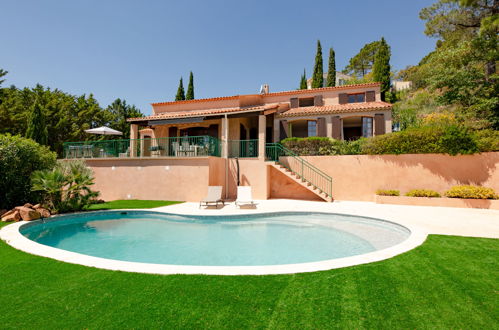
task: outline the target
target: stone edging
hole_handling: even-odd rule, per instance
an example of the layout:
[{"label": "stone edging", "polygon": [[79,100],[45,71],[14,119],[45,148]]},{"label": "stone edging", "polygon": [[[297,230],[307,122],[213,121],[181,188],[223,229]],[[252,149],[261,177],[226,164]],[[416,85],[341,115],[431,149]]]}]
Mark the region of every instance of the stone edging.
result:
[{"label": "stone edging", "polygon": [[[413,226],[409,227],[392,220],[380,219],[381,220],[395,223],[408,229],[411,233],[409,237],[400,244],[384,249],[360,255],[314,262],[294,264],[259,266],[191,266],[156,264],[121,261],[90,256],[39,244],[27,238],[20,233],[19,229],[28,222],[23,221],[14,223],[0,229],[0,239],[15,248],[28,253],[61,261],[76,264],[110,270],[155,274],[195,274],[218,275],[255,275],[288,274],[320,271],[340,268],[369,263],[384,260],[406,252],[415,248],[423,243],[427,236],[426,232]],[[258,213],[269,213],[267,212],[254,212]],[[334,212],[336,214],[345,214]]]}]

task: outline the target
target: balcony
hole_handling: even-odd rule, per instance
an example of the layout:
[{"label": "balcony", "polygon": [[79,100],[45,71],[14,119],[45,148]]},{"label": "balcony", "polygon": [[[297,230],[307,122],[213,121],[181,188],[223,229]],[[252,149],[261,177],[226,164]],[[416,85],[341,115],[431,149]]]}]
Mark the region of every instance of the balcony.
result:
[{"label": "balcony", "polygon": [[197,157],[220,156],[220,141],[214,137],[208,136],[186,136],[184,137],[158,138],[136,139],[125,139],[109,140],[74,142],[66,142],[63,147],[64,153],[64,158],[70,159],[79,158],[124,158],[147,157]]}]

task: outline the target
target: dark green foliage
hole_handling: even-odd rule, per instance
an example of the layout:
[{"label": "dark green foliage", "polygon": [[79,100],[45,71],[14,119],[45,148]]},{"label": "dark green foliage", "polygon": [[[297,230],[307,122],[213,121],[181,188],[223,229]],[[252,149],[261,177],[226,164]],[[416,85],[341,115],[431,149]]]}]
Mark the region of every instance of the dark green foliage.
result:
[{"label": "dark green foliage", "polygon": [[110,116],[111,122],[111,128],[115,129],[122,132],[123,134],[120,138],[124,139],[128,139],[130,136],[130,123],[127,122],[127,119],[130,118],[142,117],[144,115],[133,105],[128,105],[125,100],[122,100],[118,98],[110,105],[106,109]]},{"label": "dark green foliage", "polygon": [[390,87],[390,49],[383,37],[380,42],[379,47],[374,59],[373,70],[373,81],[381,83],[381,99],[385,102],[385,96],[388,91],[389,93]]},{"label": "dark green foliage", "polygon": [[496,239],[443,236],[430,235],[423,244],[415,249],[387,260],[353,267],[311,273],[265,276],[153,275],[104,270],[61,262],[24,253],[0,241],[0,271],[3,283],[0,305],[32,306],[37,301],[36,307],[20,313],[18,308],[5,308],[0,315],[0,323],[3,329],[107,329],[115,328],[168,329],[329,329],[492,329],[497,322],[497,279],[499,244]]},{"label": "dark green foliage", "polygon": [[[0,88],[0,134],[5,133],[25,135],[27,128],[28,118],[36,99],[44,110],[47,129],[50,133],[48,137],[48,146],[62,156],[63,142],[72,141],[82,141],[102,139],[102,136],[85,133],[86,129],[98,127],[104,125],[118,129],[128,136],[129,132],[129,124],[123,121],[122,111],[116,111],[115,107],[111,106],[105,109],[101,108],[97,101],[92,94],[77,96],[68,94],[56,89],[54,90],[38,85],[36,87],[20,89],[13,86],[6,88]],[[125,111],[138,117],[143,115],[133,106],[127,106],[131,111]]]},{"label": "dark green foliage", "polygon": [[499,131],[495,130],[488,129],[484,130],[477,131],[473,133],[478,149],[482,152],[488,152],[499,151]]},{"label": "dark green foliage", "polygon": [[[9,72],[2,69],[0,69],[0,78],[4,77],[4,76]],[[0,79],[0,87],[1,85],[5,80],[6,79]]]},{"label": "dark green foliage", "polygon": [[183,84],[183,78],[180,78],[180,80],[176,96],[175,97],[175,101],[185,100],[185,94]]},{"label": "dark green foliage", "polygon": [[317,42],[317,50],[315,60],[314,69],[312,79],[312,88],[319,88],[323,87],[323,67],[322,50],[321,45],[319,39]]},{"label": "dark green foliage", "polygon": [[31,176],[32,180],[32,190],[42,193],[43,204],[53,212],[60,213],[75,211],[80,211],[92,204],[93,200],[98,197],[99,193],[91,190],[90,186],[94,185],[94,179],[92,170],[87,167],[84,161],[76,160],[72,161],[59,161],[54,168],[50,170],[34,171]]},{"label": "dark green foliage", "polygon": [[38,101],[35,101],[30,114],[27,127],[26,133],[26,137],[31,139],[38,143],[43,145],[47,145],[48,141],[48,130],[46,124],[45,116],[44,111]]},{"label": "dark green foliage", "polygon": [[116,201],[111,201],[103,203],[90,205],[87,209],[90,210],[97,210],[118,209],[134,209],[153,208],[177,204],[183,202],[171,201],[149,200],[114,200]]},{"label": "dark green foliage", "polygon": [[360,154],[362,151],[362,146],[366,139],[360,139],[356,141],[343,141],[325,137],[315,137],[299,138],[293,137],[282,140],[281,143],[285,148],[289,149],[298,155],[304,156],[323,155],[343,155]]},{"label": "dark green foliage", "polygon": [[194,80],[192,70],[190,73],[188,87],[185,99],[188,100],[193,100],[194,98]]},{"label": "dark green foliage", "polygon": [[50,151],[48,147],[42,146],[30,139],[23,138],[19,136],[12,136],[8,134],[0,134],[0,176],[1,180],[0,189],[0,209],[8,209],[28,202],[33,203],[38,201],[38,194],[32,192],[31,187],[30,176],[34,171],[51,169],[55,165],[56,159],[56,154]]},{"label": "dark green foliage", "polygon": [[475,153],[479,151],[477,144],[474,137],[470,132],[468,128],[456,125],[452,125],[445,128],[444,132],[440,138],[439,144],[444,152],[451,155],[462,154],[471,154]]},{"label": "dark green foliage", "polygon": [[332,87],[336,85],[336,72],[335,53],[333,49],[334,48],[330,48],[329,55],[328,72],[326,82],[326,87]]},{"label": "dark green foliage", "polygon": [[358,78],[362,78],[369,73],[373,66],[375,60],[375,56],[378,50],[381,41],[375,41],[368,44],[364,45],[362,49],[353,57],[349,61],[349,63],[343,71],[343,73],[347,74],[352,75]]},{"label": "dark green foliage", "polygon": [[307,81],[305,69],[304,70],[303,75],[301,77],[300,81],[300,85],[299,89],[302,90],[307,89]]}]

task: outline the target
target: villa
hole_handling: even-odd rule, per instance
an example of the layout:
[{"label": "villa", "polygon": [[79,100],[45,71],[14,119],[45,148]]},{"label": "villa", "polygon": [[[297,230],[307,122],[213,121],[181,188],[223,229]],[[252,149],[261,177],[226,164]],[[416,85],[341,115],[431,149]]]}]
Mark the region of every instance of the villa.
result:
[{"label": "villa", "polygon": [[261,94],[253,94],[169,102],[152,103],[152,115],[138,118],[130,118],[131,126],[130,140],[89,141],[65,144],[65,158],[87,158],[87,164],[95,171],[97,186],[105,199],[133,198],[200,201],[209,185],[223,185],[225,198],[234,199],[238,185],[251,185],[256,199],[281,198],[290,198],[333,201],[332,176],[315,164],[289,152],[277,142],[290,137],[328,137],[340,140],[351,140],[392,132],[391,104],[381,101],[379,83],[351,85],[269,93],[268,85],[262,86]]}]

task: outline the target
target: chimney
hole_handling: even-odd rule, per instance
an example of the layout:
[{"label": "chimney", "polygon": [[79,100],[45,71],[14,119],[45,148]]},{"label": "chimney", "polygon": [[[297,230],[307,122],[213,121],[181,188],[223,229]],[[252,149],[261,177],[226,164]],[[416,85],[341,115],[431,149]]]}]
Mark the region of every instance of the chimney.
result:
[{"label": "chimney", "polygon": [[260,94],[268,94],[269,92],[269,85],[267,84],[262,84],[260,88]]}]

